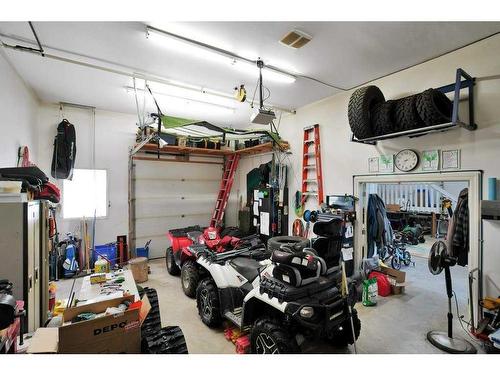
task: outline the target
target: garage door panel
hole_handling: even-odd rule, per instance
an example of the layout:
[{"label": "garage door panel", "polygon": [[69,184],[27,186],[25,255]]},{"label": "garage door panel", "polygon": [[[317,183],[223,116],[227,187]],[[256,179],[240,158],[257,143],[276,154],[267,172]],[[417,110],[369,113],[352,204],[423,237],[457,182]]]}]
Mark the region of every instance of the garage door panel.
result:
[{"label": "garage door panel", "polygon": [[142,179],[163,177],[171,179],[201,180],[208,179],[212,179],[216,176],[220,176],[222,172],[222,166],[217,164],[204,164],[179,162],[179,163],[170,162],[142,161],[138,161],[134,161],[136,167],[135,174],[135,179]]},{"label": "garage door panel", "polygon": [[219,187],[222,170],[220,165],[194,163],[176,162],[135,161],[134,176],[134,194],[133,198],[134,210],[134,224],[136,246],[141,247],[150,239],[150,257],[165,257],[165,250],[170,244],[166,236],[167,230],[195,225],[205,226],[209,224]]},{"label": "garage door panel", "polygon": [[[210,212],[213,210],[215,203],[215,199],[214,195],[207,195],[204,199],[196,198],[180,199],[182,198],[175,197],[148,199],[140,200],[136,206],[136,210],[135,215],[137,219],[152,217],[174,216],[178,218],[182,218],[182,215],[186,215],[199,214],[205,212]],[[181,211],[171,209],[174,207],[178,207],[183,206]]]},{"label": "garage door panel", "polygon": [[182,181],[178,180],[172,181],[173,180],[165,181],[152,181],[149,180],[145,181],[136,181],[136,198],[147,197],[152,197],[164,195],[184,196],[197,195],[204,195],[210,193],[216,194],[220,185],[220,180],[210,181]]}]

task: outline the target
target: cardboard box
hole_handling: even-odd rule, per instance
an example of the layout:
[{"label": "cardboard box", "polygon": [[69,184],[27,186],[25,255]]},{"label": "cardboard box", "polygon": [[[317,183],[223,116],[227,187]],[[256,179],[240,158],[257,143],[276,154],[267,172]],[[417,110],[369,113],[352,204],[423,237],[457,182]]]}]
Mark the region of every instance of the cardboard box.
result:
[{"label": "cardboard box", "polygon": [[[141,353],[141,326],[151,307],[146,295],[142,301],[141,308],[133,308],[118,314],[104,316],[90,320],[67,324],[55,329],[57,332],[38,329],[35,334],[36,340],[30,346],[29,353],[44,353],[51,352],[80,354],[117,353]],[[134,302],[134,295],[121,297],[67,309],[63,313],[63,322],[69,322],[82,312],[103,313],[109,307],[117,307],[124,301]]]},{"label": "cardboard box", "polygon": [[386,267],[380,267],[380,272],[381,272],[389,276],[390,280],[391,278],[395,279],[396,283],[405,283],[406,274],[405,272],[396,270],[392,268]]},{"label": "cardboard box", "polygon": [[400,205],[398,204],[387,204],[386,207],[387,211],[394,212],[400,212]]},{"label": "cardboard box", "polygon": [[405,292],[405,284],[394,284],[396,285],[391,285],[391,290],[392,294],[397,295],[404,294]]}]

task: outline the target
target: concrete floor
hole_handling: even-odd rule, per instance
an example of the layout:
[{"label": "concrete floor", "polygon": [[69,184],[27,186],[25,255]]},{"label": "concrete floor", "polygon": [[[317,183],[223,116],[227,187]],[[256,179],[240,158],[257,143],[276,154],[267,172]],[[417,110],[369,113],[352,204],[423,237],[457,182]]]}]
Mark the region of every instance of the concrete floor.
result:
[{"label": "concrete floor", "polygon": [[[428,271],[426,258],[414,257],[415,265],[404,269],[407,273],[406,294],[397,296],[379,297],[377,306],[365,307],[360,303],[356,304],[362,324],[361,334],[357,342],[358,353],[378,353],[382,354],[401,353],[443,353],[426,341],[426,333],[432,329],[445,330],[446,326],[447,303],[445,291],[444,274],[434,276]],[[200,320],[197,312],[195,300],[187,298],[182,291],[179,277],[172,276],[167,273],[164,260],[151,260],[150,265],[151,271],[148,282],[142,284],[156,289],[159,295],[162,326],[179,325],[184,332],[190,353],[200,353],[235,354],[235,346],[224,338],[222,329],[214,330],[207,327]],[[457,266],[452,269],[452,276],[461,314],[465,314],[467,295],[467,269]],[[332,347],[325,343],[310,346],[304,351],[308,353],[349,353],[353,351],[352,347],[340,350]],[[455,318],[454,324],[455,336],[467,336]],[[59,291],[66,290],[72,281],[68,280],[58,283],[65,285]],[[60,292],[57,298],[65,298]],[[453,312],[456,318],[455,304]]]}]

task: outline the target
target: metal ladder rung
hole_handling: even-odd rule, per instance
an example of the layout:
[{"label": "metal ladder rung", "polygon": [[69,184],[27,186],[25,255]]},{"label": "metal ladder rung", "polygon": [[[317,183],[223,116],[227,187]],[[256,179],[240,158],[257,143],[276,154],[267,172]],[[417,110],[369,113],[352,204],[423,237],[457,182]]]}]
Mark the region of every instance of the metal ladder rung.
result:
[{"label": "metal ladder rung", "polygon": [[313,179],[307,179],[305,180],[304,181],[304,182],[309,183],[316,183],[316,184],[318,183],[317,180]]}]

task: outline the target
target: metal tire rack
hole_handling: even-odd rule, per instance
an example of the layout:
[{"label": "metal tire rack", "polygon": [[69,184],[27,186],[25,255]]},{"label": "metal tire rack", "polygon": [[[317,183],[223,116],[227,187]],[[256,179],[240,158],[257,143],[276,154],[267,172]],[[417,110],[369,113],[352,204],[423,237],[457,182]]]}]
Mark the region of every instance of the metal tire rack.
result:
[{"label": "metal tire rack", "polygon": [[[474,92],[475,78],[471,76],[459,67],[456,72],[456,79],[454,83],[437,88],[441,93],[447,93],[454,92],[452,115],[451,122],[429,126],[376,136],[363,139],[358,139],[351,133],[351,142],[374,145],[379,141],[397,138],[407,136],[411,138],[433,133],[447,131],[459,128],[464,128],[470,131],[477,130],[477,125],[474,121]],[[460,91],[467,88],[468,100],[469,121],[467,123],[459,120]]]}]

